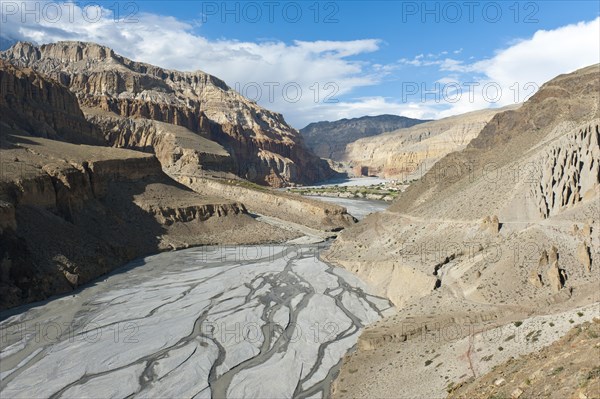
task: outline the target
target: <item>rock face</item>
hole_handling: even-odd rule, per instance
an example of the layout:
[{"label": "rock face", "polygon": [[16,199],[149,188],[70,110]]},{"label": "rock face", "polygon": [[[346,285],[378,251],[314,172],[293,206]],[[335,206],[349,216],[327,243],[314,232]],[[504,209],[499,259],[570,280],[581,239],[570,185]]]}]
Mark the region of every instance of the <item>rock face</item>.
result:
[{"label": "rock face", "polygon": [[[351,167],[364,169],[368,170],[368,174],[387,178],[407,180],[408,181],[420,178],[439,160],[450,152],[461,150],[479,133],[490,119],[497,113],[503,110],[482,110],[429,122],[357,140],[348,144],[340,159],[348,163]],[[454,173],[451,169],[445,173]]]},{"label": "rock face", "polygon": [[[135,258],[163,250],[201,244],[271,241],[280,234],[280,239],[291,236],[259,223],[257,226],[241,203],[215,198],[207,198],[173,182],[162,171],[159,163],[154,156],[128,150],[72,144],[27,136],[10,135],[4,138],[4,147],[0,152],[1,158],[18,159],[10,170],[5,170],[0,181],[0,262],[2,269],[0,284],[3,293],[0,308],[10,307],[66,292],[105,273]],[[226,224],[234,224],[239,234],[232,236]]]},{"label": "rock face", "polygon": [[321,158],[327,158],[336,161],[341,161],[344,157],[346,149],[346,145],[361,138],[368,137],[409,127],[426,122],[426,120],[422,120],[393,115],[381,115],[377,116],[367,116],[359,118],[349,119],[343,119],[331,122],[320,122],[312,123],[308,125],[300,131],[304,138],[308,147]]},{"label": "rock face", "polygon": [[128,118],[116,115],[113,113],[89,108],[85,108],[85,114],[89,121],[99,128],[104,134],[109,145],[120,148],[128,148],[145,152],[153,152],[161,163],[165,171],[172,175],[203,175],[208,173],[234,176],[236,169],[234,160],[226,150],[219,144],[193,132],[184,127],[142,118]]},{"label": "rock face", "polygon": [[[133,61],[116,54],[109,48],[90,43],[72,42],[60,42],[37,47],[27,43],[18,43],[9,49],[0,53],[0,57],[19,67],[29,67],[54,79],[68,87],[77,97],[81,106],[110,112],[123,117],[149,119],[180,126],[222,145],[231,155],[234,164],[233,169],[237,175],[257,183],[278,186],[294,183],[311,183],[329,178],[334,175],[328,164],[311,153],[305,146],[299,133],[288,125],[281,115],[264,109],[241,96],[216,77],[200,72],[179,72]],[[127,142],[127,138],[119,139],[113,138],[113,142]],[[231,164],[225,163],[224,170],[229,171]],[[143,133],[134,131],[135,136]]]},{"label": "rock face", "polygon": [[[239,201],[201,195],[171,180],[161,169],[161,165],[154,155],[125,149],[68,143],[60,140],[79,142],[94,141],[94,130],[84,117],[73,94],[64,87],[36,73],[0,63],[2,127],[0,135],[0,310],[69,291],[135,258],[159,251],[203,244],[242,244],[286,241],[299,235],[254,220]],[[157,122],[155,135],[172,139]],[[36,137],[48,136],[59,140]],[[184,152],[179,159],[187,159]]]},{"label": "rock face", "polygon": [[[358,224],[343,231],[323,257],[357,274],[390,298],[401,309],[395,317],[367,330],[379,354],[401,353],[397,357],[404,360],[411,347],[419,354],[428,353],[414,340],[406,350],[398,348],[403,336],[402,327],[419,319],[443,325],[447,315],[482,313],[491,321],[506,313],[544,316],[578,306],[597,306],[598,269],[592,266],[600,260],[600,236],[596,234],[600,221],[600,176],[598,165],[600,158],[600,65],[594,65],[550,80],[521,107],[496,114],[464,149],[444,156],[421,178],[401,193],[386,212],[370,215]],[[439,397],[450,382],[457,383],[480,372],[467,362],[467,371],[446,380],[437,381],[437,375],[451,375],[446,363],[432,374],[419,370],[427,379],[412,383],[413,369],[388,367],[390,361],[384,356],[375,364],[374,357],[358,350],[347,364],[365,364],[378,371],[374,377],[368,370],[355,372],[342,368],[337,393],[340,397],[387,397],[401,389],[416,396]],[[413,269],[413,274],[438,278],[435,286],[413,285],[410,279],[395,278],[393,269]],[[466,346],[451,357],[456,362],[473,351],[467,339]],[[422,392],[440,381],[441,392]],[[483,347],[499,352],[498,340]],[[487,329],[487,325],[469,323],[469,327]],[[545,325],[536,329],[551,334],[551,329]],[[455,343],[453,339],[442,335],[442,341]],[[472,330],[461,329],[463,334],[472,335]],[[424,128],[424,124],[406,130]],[[437,360],[428,369],[433,370]]]},{"label": "rock face", "polygon": [[557,261],[554,261],[550,267],[546,272],[546,277],[548,281],[548,285],[551,287],[554,292],[559,292],[564,286],[566,279],[563,271],[559,269]]},{"label": "rock face", "polygon": [[27,131],[39,136],[54,139],[64,140],[77,143],[99,144],[103,142],[102,136],[98,130],[86,120],[78,105],[77,97],[59,83],[46,78],[30,69],[19,69],[0,59],[0,107],[3,129],[22,132]]},{"label": "rock face", "polygon": [[582,266],[587,272],[591,272],[591,262],[590,249],[586,243],[585,242],[581,242],[577,248],[577,253],[576,255]]},{"label": "rock face", "polygon": [[257,190],[256,188],[249,188],[242,182],[235,180],[217,180],[191,176],[180,176],[176,179],[186,186],[201,194],[211,196],[217,195],[226,199],[242,201],[251,213],[257,213],[320,230],[333,231],[339,231],[354,224],[357,220],[347,212],[346,208],[288,193]]}]

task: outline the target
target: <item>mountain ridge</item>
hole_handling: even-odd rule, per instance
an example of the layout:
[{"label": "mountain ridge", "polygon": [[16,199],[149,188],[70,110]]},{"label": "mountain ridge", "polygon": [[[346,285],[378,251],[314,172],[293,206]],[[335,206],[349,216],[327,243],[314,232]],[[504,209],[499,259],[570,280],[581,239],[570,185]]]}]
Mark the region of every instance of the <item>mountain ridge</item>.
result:
[{"label": "mountain ridge", "polygon": [[313,150],[318,156],[336,161],[342,161],[346,145],[361,138],[377,135],[385,132],[408,127],[427,121],[396,115],[384,114],[375,116],[365,116],[357,118],[346,118],[334,121],[328,121],[314,122],[301,129],[300,132],[305,139],[307,146]]},{"label": "mountain ridge", "polygon": [[29,67],[54,79],[63,84],[76,94],[81,106],[101,109],[122,117],[150,119],[185,127],[195,133],[215,141],[227,149],[234,162],[234,171],[236,175],[256,183],[280,187],[285,185],[313,183],[336,175],[326,162],[321,160],[307,149],[299,132],[288,125],[281,114],[264,109],[228,87],[224,81],[201,71],[181,72],[134,61],[117,54],[110,48],[93,43],[81,42],[60,42],[36,46],[29,43],[19,42],[6,51],[0,52],[0,57],[19,67]]}]

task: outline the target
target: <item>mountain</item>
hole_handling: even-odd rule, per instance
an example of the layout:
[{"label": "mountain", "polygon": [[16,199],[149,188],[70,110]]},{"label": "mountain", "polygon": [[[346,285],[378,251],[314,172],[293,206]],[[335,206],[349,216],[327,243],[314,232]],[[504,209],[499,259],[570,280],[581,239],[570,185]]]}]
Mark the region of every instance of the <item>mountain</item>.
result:
[{"label": "mountain", "polygon": [[336,161],[341,161],[343,157],[347,144],[362,138],[413,126],[427,121],[392,115],[380,115],[378,116],[367,116],[351,119],[343,119],[331,122],[326,122],[328,121],[312,123],[308,125],[300,131],[305,140],[308,147],[321,158],[327,158]]},{"label": "mountain", "polygon": [[[0,310],[66,293],[134,259],[161,251],[200,245],[234,245],[285,242],[305,234],[279,220],[291,220],[317,230],[338,230],[355,222],[344,208],[257,186],[242,180],[220,180],[187,176],[195,184],[202,183],[197,192],[171,179],[153,154],[105,145],[104,137],[116,133],[103,131],[104,124],[95,124],[96,117],[87,119],[79,106],[78,99],[67,87],[29,68],[20,68],[0,59],[0,293]],[[203,155],[214,153],[213,163],[229,155],[221,146],[186,129],[156,121],[112,117],[125,129],[135,130],[140,126],[156,135],[165,134],[164,143],[172,142],[187,147],[204,145]]]},{"label": "mountain", "polygon": [[[264,109],[235,92],[221,80],[203,72],[180,72],[133,61],[119,55],[109,48],[92,43],[72,42],[61,42],[38,46],[21,42],[0,53],[0,57],[17,66],[31,68],[67,86],[76,96],[84,112],[94,118],[96,124],[101,124],[104,131],[112,131],[107,137],[109,144],[157,153],[163,167],[177,170],[185,166],[184,173],[194,173],[209,169],[217,172],[230,173],[259,184],[278,186],[300,183],[306,184],[324,180],[335,175],[326,162],[319,159],[306,148],[300,134],[286,123],[282,115]],[[208,140],[216,142],[226,150],[227,154],[204,152]],[[149,121],[163,122],[170,125],[157,127]],[[208,158],[208,166],[203,163],[203,158]]]},{"label": "mountain", "polygon": [[409,180],[417,179],[427,172],[436,162],[449,153],[465,148],[470,141],[474,139],[495,114],[517,107],[510,106],[502,109],[486,109],[419,124],[415,126],[404,128],[357,140],[347,145],[343,154],[339,157],[347,163],[350,168],[357,170],[368,170],[368,175],[375,175],[386,178]]},{"label": "mountain", "polygon": [[597,318],[600,244],[600,64],[551,79],[519,108],[497,113],[463,150],[448,154],[397,198],[388,211],[372,215],[342,233],[323,257],[356,273],[393,301],[400,312],[366,329],[361,336],[356,353],[347,357],[336,384],[334,397],[389,397],[398,392],[407,397],[443,397],[447,388],[484,374],[513,357],[530,353],[561,338],[576,324]]}]

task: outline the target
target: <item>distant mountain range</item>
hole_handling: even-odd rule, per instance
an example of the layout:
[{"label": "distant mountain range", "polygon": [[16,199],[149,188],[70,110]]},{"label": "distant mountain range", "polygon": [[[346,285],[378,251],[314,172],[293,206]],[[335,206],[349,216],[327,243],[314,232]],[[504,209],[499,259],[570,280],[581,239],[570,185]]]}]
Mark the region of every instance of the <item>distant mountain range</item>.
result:
[{"label": "distant mountain range", "polygon": [[322,158],[326,158],[338,161],[342,160],[347,144],[362,138],[373,136],[386,132],[394,131],[398,129],[406,128],[429,121],[425,120],[414,119],[395,115],[380,115],[378,116],[367,116],[351,119],[343,119],[331,122],[325,121],[312,123],[300,130],[307,146],[317,155]]}]

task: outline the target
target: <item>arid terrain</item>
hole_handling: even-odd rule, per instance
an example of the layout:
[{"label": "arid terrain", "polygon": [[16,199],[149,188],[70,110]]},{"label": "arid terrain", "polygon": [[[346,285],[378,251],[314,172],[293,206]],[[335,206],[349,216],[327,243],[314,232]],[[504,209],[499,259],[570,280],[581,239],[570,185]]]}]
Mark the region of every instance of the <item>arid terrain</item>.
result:
[{"label": "arid terrain", "polygon": [[331,122],[320,122],[312,123],[300,130],[308,147],[313,150],[315,154],[323,158],[339,161],[343,160],[347,145],[362,138],[374,136],[384,133],[406,128],[423,123],[428,121],[408,118],[394,115],[380,115],[378,116],[366,116],[361,118],[347,119]]},{"label": "arid terrain", "polygon": [[[432,121],[388,115],[312,123],[300,133],[277,114],[240,95],[221,79],[201,71],[181,72],[131,60],[95,43],[67,41],[42,45],[20,42],[0,53],[0,327],[0,347],[2,397],[117,396],[408,398],[600,398],[600,63],[554,78],[522,104],[481,110]],[[20,335],[22,324],[68,323],[77,337],[86,336],[93,324],[103,329],[135,322],[143,344],[112,340],[111,334],[96,342],[69,342],[67,333],[50,342]]]},{"label": "arid terrain", "polygon": [[[369,216],[359,224],[344,231],[325,255],[325,259],[350,270],[375,287],[398,307],[398,314],[367,328],[361,336],[357,351],[347,357],[333,391],[335,397],[444,397],[448,387],[481,376],[511,358],[530,353],[561,338],[575,322],[589,321],[600,316],[598,289],[599,274],[600,184],[600,65],[594,65],[567,75],[562,75],[544,84],[536,94],[519,108],[498,113],[464,149],[445,156],[419,180],[402,193],[387,211]],[[525,326],[526,340],[510,339],[517,324]]]},{"label": "arid terrain", "polygon": [[[406,181],[412,181],[420,178],[438,161],[449,153],[462,150],[496,114],[506,109],[486,109],[446,118],[388,132],[378,135],[357,140],[348,144],[340,158],[351,170],[361,171],[369,175]],[[507,108],[516,108],[511,106]]]},{"label": "arid terrain", "polygon": [[[16,56],[19,62],[0,61],[0,107],[2,119],[0,158],[2,169],[0,190],[1,212],[0,258],[2,294],[0,308],[6,308],[67,292],[138,257],[161,251],[210,244],[252,244],[289,241],[307,234],[321,238],[356,222],[343,208],[294,195],[272,191],[242,179],[232,172],[245,174],[238,169],[226,173],[219,168],[235,167],[236,162],[222,145],[190,130],[198,120],[187,119],[188,127],[179,126],[181,118],[164,122],[151,119],[167,117],[162,113],[147,115],[147,119],[128,114],[128,118],[103,108],[107,90],[123,98],[131,87],[106,78],[120,68],[133,81],[157,81],[113,64],[125,61],[110,50],[96,45],[71,42],[45,48],[46,53],[28,44],[17,44],[2,57]],[[31,62],[41,71],[58,61],[78,72],[71,78],[54,74],[55,78],[71,81],[70,89],[40,72],[18,65]],[[290,137],[300,137],[276,115],[266,114],[278,120],[269,136],[287,143],[301,153],[305,150]],[[152,97],[134,102],[143,109],[160,110],[165,98]],[[267,176],[280,176],[285,170],[269,169],[260,179],[265,185]],[[192,112],[196,108],[179,101],[178,112]],[[243,113],[250,104],[228,100]],[[89,84],[95,77],[103,88],[96,92]],[[43,54],[53,58],[45,65]],[[93,66],[92,78],[85,71]],[[86,81],[73,87],[78,78]],[[79,104],[94,105],[83,110]],[[99,59],[109,63],[90,62]]]}]

